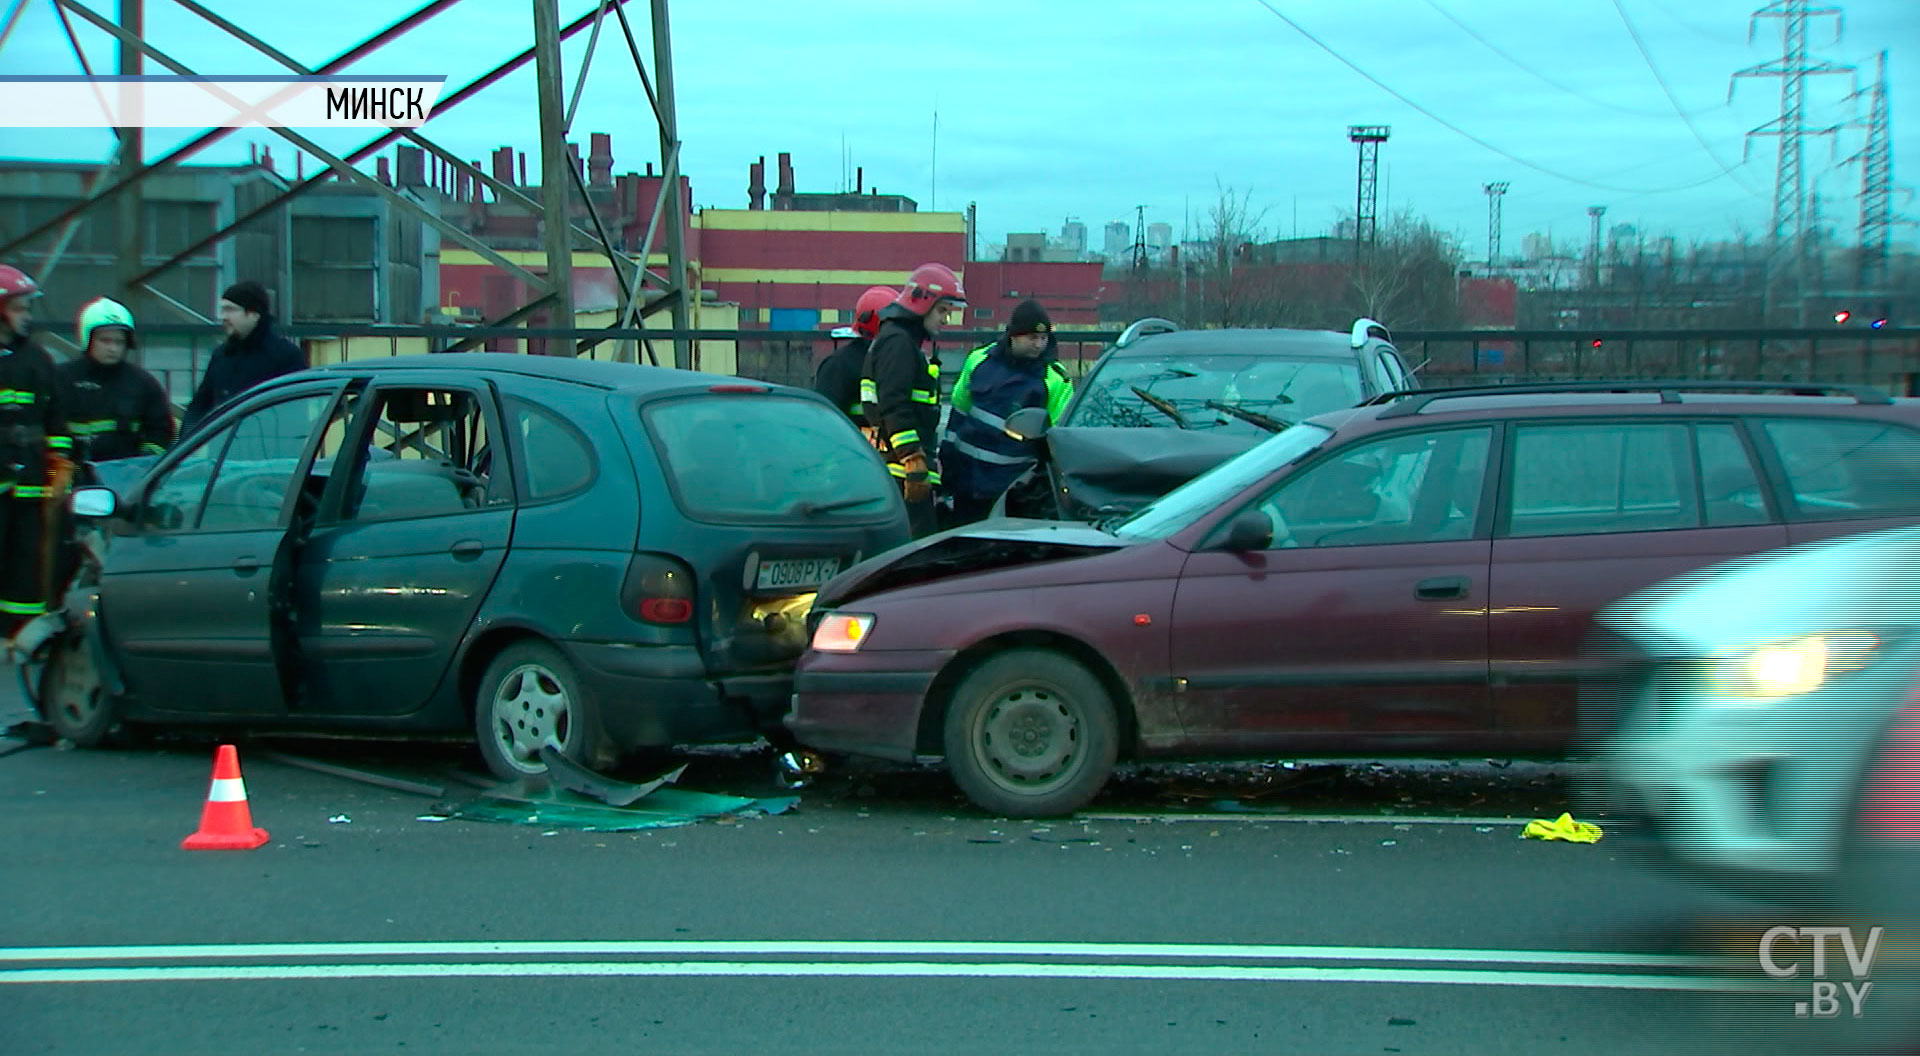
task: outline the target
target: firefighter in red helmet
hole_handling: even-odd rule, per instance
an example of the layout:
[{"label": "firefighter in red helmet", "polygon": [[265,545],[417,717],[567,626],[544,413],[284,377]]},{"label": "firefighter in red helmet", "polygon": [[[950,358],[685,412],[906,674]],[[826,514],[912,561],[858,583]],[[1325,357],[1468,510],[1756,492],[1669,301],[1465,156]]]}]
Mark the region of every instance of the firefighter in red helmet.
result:
[{"label": "firefighter in red helmet", "polygon": [[60,405],[58,380],[54,360],[29,337],[32,305],[42,292],[34,281],[16,268],[0,265],[0,636],[10,639],[22,624],[45,611],[50,594],[51,550],[47,544],[45,503],[62,500],[73,471],[66,417]]},{"label": "firefighter in red helmet", "polygon": [[869,351],[861,382],[861,400],[877,443],[904,492],[916,537],[932,533],[935,527],[934,489],[940,481],[934,454],[938,449],[940,380],[938,362],[921,351],[944,324],[947,313],[964,309],[965,294],[957,275],[947,266],[930,262],[915,269],[891,305],[880,312],[881,325]]},{"label": "firefighter in red helmet", "polygon": [[857,425],[867,425],[861,403],[860,384],[866,358],[872,341],[881,326],[880,312],[894,301],[897,291],[890,287],[874,286],[865,291],[856,302],[853,324],[844,334],[837,328],[833,336],[841,342],[820,365],[815,376],[813,388],[850,416]]}]

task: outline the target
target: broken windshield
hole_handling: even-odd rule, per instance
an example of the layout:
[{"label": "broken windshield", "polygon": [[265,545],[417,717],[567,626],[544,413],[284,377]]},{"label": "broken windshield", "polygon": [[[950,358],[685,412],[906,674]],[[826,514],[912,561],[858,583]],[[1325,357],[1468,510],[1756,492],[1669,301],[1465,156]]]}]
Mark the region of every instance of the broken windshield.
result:
[{"label": "broken windshield", "polygon": [[1110,360],[1087,380],[1085,393],[1066,424],[1081,427],[1173,428],[1259,435],[1326,412],[1356,405],[1364,397],[1358,365],[1334,360],[1233,355],[1200,355],[1162,358]]}]

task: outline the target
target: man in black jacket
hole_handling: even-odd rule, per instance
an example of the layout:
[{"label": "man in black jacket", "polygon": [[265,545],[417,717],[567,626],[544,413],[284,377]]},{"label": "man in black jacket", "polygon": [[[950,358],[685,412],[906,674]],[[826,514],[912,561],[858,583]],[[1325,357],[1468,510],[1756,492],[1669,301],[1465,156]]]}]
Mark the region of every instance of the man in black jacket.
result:
[{"label": "man in black jacket", "polygon": [[162,453],[174,442],[175,425],[169,398],[157,379],[142,367],[126,360],[130,350],[135,347],[134,319],[126,307],[105,297],[87,304],[79,315],[78,336],[83,356],[59,365],[62,405],[76,443],[77,456],[95,463]]},{"label": "man in black jacket", "polygon": [[929,534],[937,527],[932,491],[939,482],[938,466],[931,463],[939,441],[940,382],[937,364],[921,351],[943,324],[946,312],[964,309],[965,293],[955,272],[941,264],[926,264],[916,268],[892,305],[881,312],[882,325],[870,349],[862,379],[862,404],[890,472],[900,481],[916,538]]},{"label": "man in black jacket", "polygon": [[893,302],[897,293],[892,288],[876,286],[865,291],[856,303],[853,327],[834,331],[835,339],[844,339],[817,368],[813,388],[852,418],[856,425],[867,425],[860,394],[860,384],[869,347],[881,324],[880,312]]},{"label": "man in black jacket", "polygon": [[230,399],[263,382],[308,367],[306,355],[297,345],[275,332],[267,292],[258,282],[244,281],[227,288],[219,304],[219,315],[228,339],[213,353],[182,423],[181,435],[183,439]]},{"label": "man in black jacket", "polygon": [[41,295],[37,283],[14,267],[0,265],[0,639],[10,640],[21,625],[45,612],[50,596],[54,551],[47,544],[48,503],[62,501],[72,473],[71,444],[59,398],[59,387],[54,361],[30,336],[32,304]]}]

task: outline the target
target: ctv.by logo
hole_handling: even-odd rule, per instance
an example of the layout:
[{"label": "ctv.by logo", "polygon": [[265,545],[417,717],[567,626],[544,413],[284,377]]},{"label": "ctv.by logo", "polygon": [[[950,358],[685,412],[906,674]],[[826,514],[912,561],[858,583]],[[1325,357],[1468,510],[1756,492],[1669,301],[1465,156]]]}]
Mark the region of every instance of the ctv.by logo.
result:
[{"label": "ctv.by logo", "polygon": [[[1775,944],[1785,941],[1805,941],[1811,944],[1811,1000],[1795,1002],[1795,1016],[1801,1018],[1836,1018],[1841,1012],[1840,993],[1844,990],[1855,1018],[1862,1016],[1864,1004],[1873,987],[1868,979],[1884,929],[1879,926],[1870,927],[1863,949],[1856,941],[1852,929],[1838,926],[1801,927],[1777,926],[1766,931],[1760,941],[1758,954],[1761,966],[1768,976],[1782,981],[1799,977],[1802,965],[1797,960],[1782,966],[1775,956]],[[1837,982],[1828,979],[1828,939],[1839,939],[1850,978]]]}]

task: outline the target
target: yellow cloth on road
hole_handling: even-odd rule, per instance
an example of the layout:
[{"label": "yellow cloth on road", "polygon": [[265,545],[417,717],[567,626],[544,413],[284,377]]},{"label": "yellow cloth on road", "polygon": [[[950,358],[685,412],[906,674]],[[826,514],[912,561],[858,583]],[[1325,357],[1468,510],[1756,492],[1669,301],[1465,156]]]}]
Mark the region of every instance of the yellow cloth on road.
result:
[{"label": "yellow cloth on road", "polygon": [[1597,843],[1603,836],[1602,828],[1594,824],[1576,821],[1569,813],[1563,813],[1558,819],[1551,821],[1536,818],[1528,823],[1523,833],[1523,838],[1529,838],[1584,843]]}]

